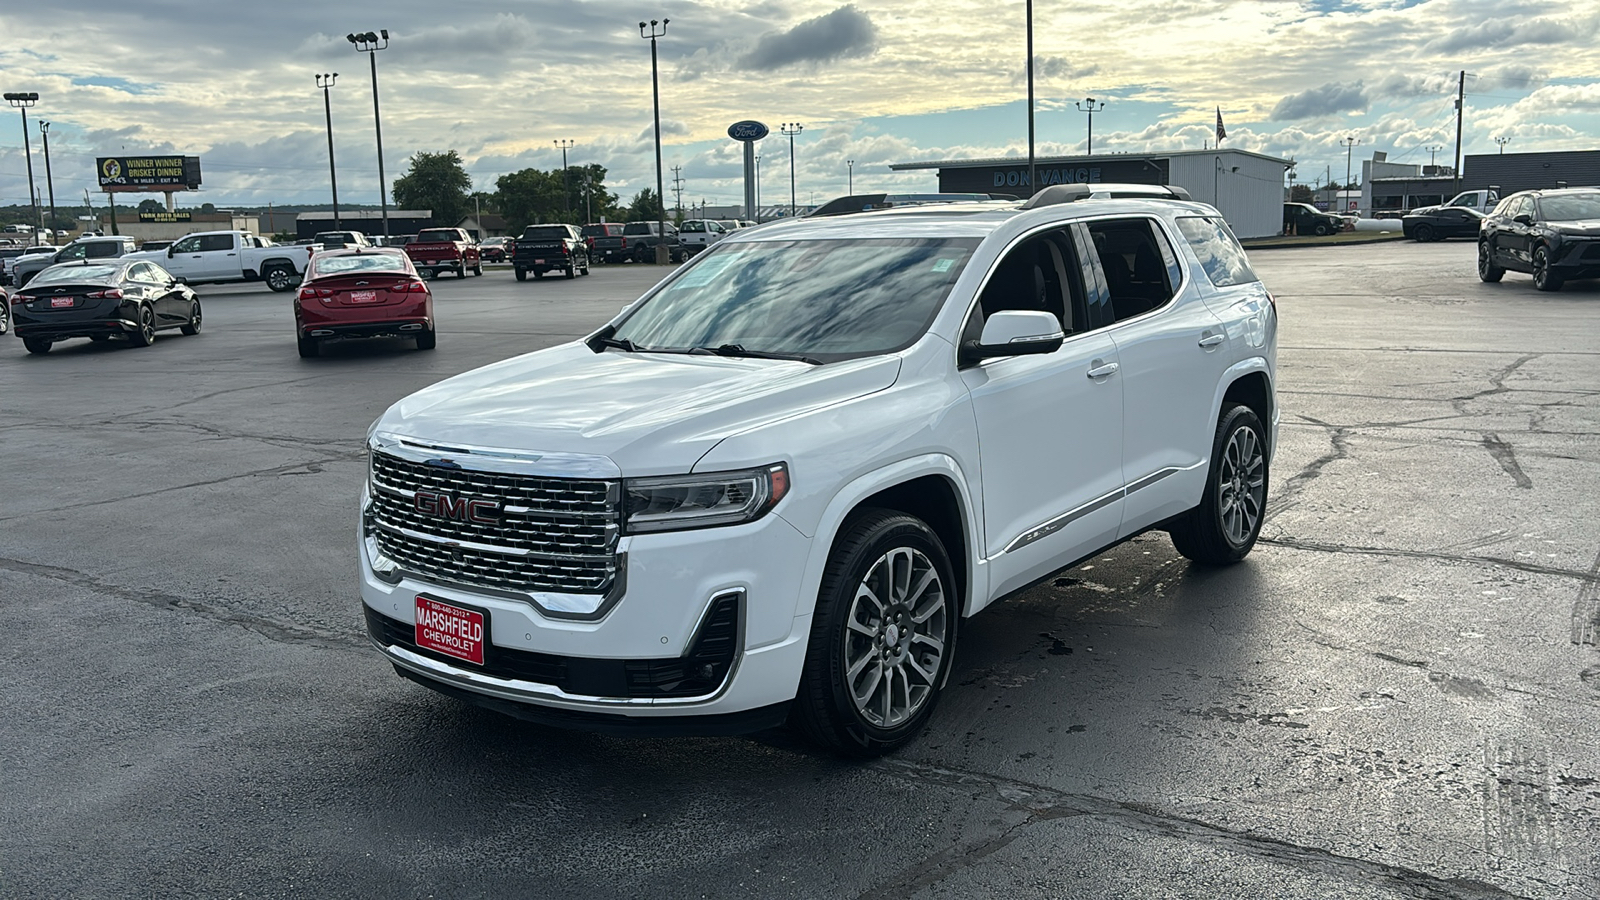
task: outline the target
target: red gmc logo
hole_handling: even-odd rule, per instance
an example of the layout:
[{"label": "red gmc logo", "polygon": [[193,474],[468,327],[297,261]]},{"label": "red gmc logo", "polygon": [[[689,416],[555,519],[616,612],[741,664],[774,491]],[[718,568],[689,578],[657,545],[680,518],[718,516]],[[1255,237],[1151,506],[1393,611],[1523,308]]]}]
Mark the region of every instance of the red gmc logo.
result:
[{"label": "red gmc logo", "polygon": [[455,497],[451,495],[427,491],[416,491],[413,502],[415,512],[461,522],[470,522],[482,524],[497,524],[498,504],[491,501]]}]

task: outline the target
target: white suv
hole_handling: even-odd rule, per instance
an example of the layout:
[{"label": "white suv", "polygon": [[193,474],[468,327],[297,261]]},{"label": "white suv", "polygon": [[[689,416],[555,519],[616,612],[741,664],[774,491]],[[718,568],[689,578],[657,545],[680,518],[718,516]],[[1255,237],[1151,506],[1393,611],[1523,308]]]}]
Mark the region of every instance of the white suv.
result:
[{"label": "white suv", "polygon": [[962,619],[1079,561],[1144,531],[1167,530],[1181,553],[1202,564],[1231,564],[1248,554],[1259,533],[1278,418],[1275,390],[1276,309],[1216,209],[1179,199],[1123,199],[1059,185],[1026,202],[974,202],[795,220],[735,232],[667,278],[590,337],[449,378],[396,403],[373,425],[361,531],[361,591],[369,634],[401,675],[447,694],[534,721],[617,732],[739,733],[791,721],[821,744],[854,756],[880,753],[905,743],[924,725],[949,674]]}]

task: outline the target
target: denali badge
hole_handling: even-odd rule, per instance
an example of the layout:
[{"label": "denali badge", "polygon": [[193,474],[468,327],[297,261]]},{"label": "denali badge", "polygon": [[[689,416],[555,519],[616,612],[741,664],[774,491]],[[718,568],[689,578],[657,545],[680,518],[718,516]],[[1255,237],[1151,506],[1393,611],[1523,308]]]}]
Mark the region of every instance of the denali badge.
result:
[{"label": "denali badge", "polygon": [[499,511],[498,504],[485,500],[461,498],[445,494],[427,491],[416,491],[413,502],[415,512],[463,522],[467,521],[483,524],[496,524]]}]

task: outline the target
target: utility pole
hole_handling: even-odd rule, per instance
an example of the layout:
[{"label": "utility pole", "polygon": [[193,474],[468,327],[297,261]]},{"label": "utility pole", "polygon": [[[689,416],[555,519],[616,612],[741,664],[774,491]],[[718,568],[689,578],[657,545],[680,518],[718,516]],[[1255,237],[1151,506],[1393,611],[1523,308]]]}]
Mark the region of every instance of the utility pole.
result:
[{"label": "utility pole", "polygon": [[1466,72],[1462,69],[1459,74],[1458,95],[1456,102],[1457,119],[1454,180],[1456,193],[1460,193],[1461,179],[1461,156],[1464,107],[1464,89]]},{"label": "utility pole", "polygon": [[48,142],[48,133],[51,123],[47,121],[40,121],[39,126],[42,138],[46,172],[46,176],[49,199],[50,219],[47,229],[50,233],[52,245],[56,244],[56,238],[54,225],[56,218],[53,189],[53,178],[51,172],[51,167]]},{"label": "utility pole", "polygon": [[570,219],[571,206],[570,201],[570,187],[568,181],[568,158],[567,153],[569,148],[575,145],[575,141],[568,139],[559,139],[554,141],[555,145],[560,147],[562,151],[563,167],[562,166],[564,210]]},{"label": "utility pole", "polygon": [[681,171],[682,167],[675,165],[672,169],[674,173],[674,177],[673,181],[676,200],[675,201],[675,208],[681,214],[683,209],[682,200],[682,193],[684,181],[681,177]]},{"label": "utility pole", "polygon": [[1027,99],[1028,131],[1028,164],[1029,194],[1033,193],[1036,180],[1034,104],[1035,96],[1033,29],[1033,0],[1027,0],[1026,5]]}]

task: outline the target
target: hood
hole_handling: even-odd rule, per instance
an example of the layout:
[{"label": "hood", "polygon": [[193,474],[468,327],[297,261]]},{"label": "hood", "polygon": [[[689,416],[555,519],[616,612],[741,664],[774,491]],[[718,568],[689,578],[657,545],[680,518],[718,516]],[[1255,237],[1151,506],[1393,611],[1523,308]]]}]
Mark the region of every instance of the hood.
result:
[{"label": "hood", "polygon": [[1550,227],[1555,231],[1563,235],[1582,236],[1600,236],[1600,220],[1590,219],[1586,220],[1575,220],[1555,222],[1550,223]]},{"label": "hood", "polygon": [[597,354],[581,343],[572,343],[510,359],[439,382],[394,404],[377,423],[378,430],[433,443],[538,452],[605,456],[628,476],[688,472],[702,456],[726,436],[770,422],[810,412],[891,387],[898,375],[901,360],[891,355],[816,366],[796,361],[745,359],[607,350]]}]

